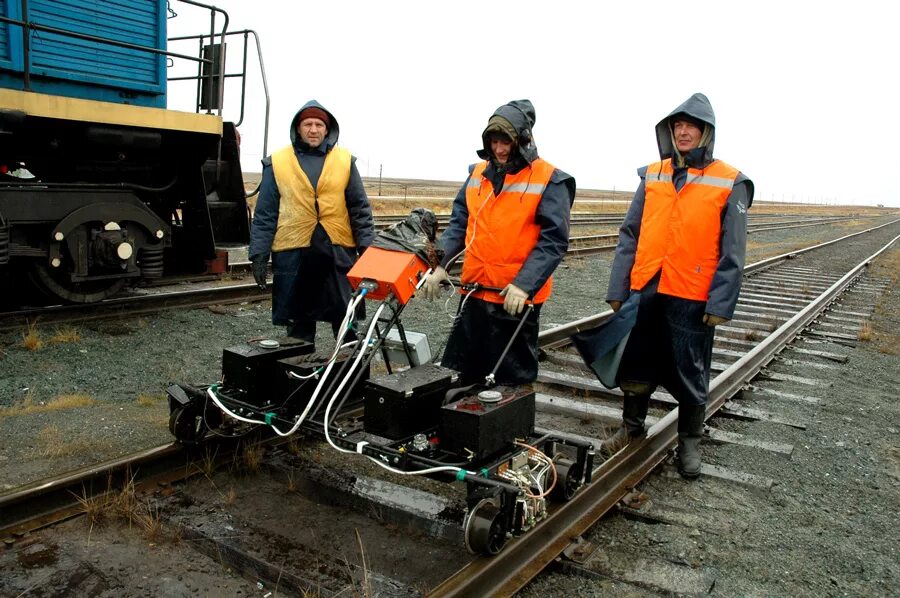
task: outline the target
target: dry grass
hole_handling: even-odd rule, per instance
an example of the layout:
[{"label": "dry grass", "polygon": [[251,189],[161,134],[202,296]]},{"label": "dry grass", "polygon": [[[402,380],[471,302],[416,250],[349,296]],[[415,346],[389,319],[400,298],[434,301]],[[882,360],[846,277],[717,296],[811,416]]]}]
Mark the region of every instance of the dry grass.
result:
[{"label": "dry grass", "polygon": [[23,334],[23,339],[20,345],[27,350],[32,351],[40,350],[44,345],[41,333],[37,328],[35,321],[28,324],[26,331]]},{"label": "dry grass", "polygon": [[887,355],[900,355],[900,335],[896,327],[896,313],[892,312],[892,297],[897,291],[896,285],[900,277],[900,248],[894,248],[885,252],[870,266],[870,275],[890,280],[892,284],[892,289],[884,294],[879,300],[875,309],[876,316],[873,325],[873,346],[881,353]]},{"label": "dry grass", "polygon": [[244,471],[255,474],[260,471],[265,451],[265,447],[260,444],[249,444],[244,447],[240,457],[242,466]]},{"label": "dry grass", "polygon": [[889,279],[895,284],[900,276],[900,248],[894,248],[885,252],[871,265],[870,270],[872,275]]},{"label": "dry grass", "polygon": [[165,394],[150,395],[146,394],[140,394],[136,400],[137,405],[141,407],[154,407],[164,402],[168,399]]},{"label": "dry grass", "polygon": [[72,438],[60,430],[58,426],[50,425],[42,428],[35,437],[35,450],[40,457],[47,458],[59,458],[79,454],[91,454],[96,455],[99,451],[109,447],[95,441],[86,441]]},{"label": "dry grass", "polygon": [[[151,542],[155,542],[159,540],[164,530],[164,525],[159,507],[150,501],[142,502],[138,498],[134,481],[134,476],[127,472],[127,482],[118,490],[113,488],[112,479],[108,480],[106,491],[90,497],[85,489],[76,499],[90,524],[90,531],[96,525],[114,521],[126,522],[129,527],[134,526],[141,530],[145,538]],[[180,541],[180,530],[173,534],[173,542]]]},{"label": "dry grass", "polygon": [[216,468],[216,461],[217,451],[212,451],[207,447],[205,450],[203,457],[200,461],[199,469],[205,477],[211,480],[213,474]]},{"label": "dry grass", "polygon": [[298,488],[298,480],[295,473],[292,469],[287,475],[287,489],[289,493],[293,493],[297,492]]},{"label": "dry grass", "polygon": [[401,215],[408,214],[413,208],[427,208],[433,212],[438,216],[449,216],[452,204],[452,198],[435,200],[429,199],[410,198],[405,201],[400,201],[384,199],[380,199],[376,196],[369,195],[369,197],[373,212],[375,216],[396,215]]},{"label": "dry grass", "polygon": [[0,407],[0,418],[71,409],[91,406],[97,403],[96,399],[86,394],[80,394],[60,395],[45,403],[35,402],[33,396],[33,392],[29,391],[29,393],[18,403],[8,407]]},{"label": "dry grass", "polygon": [[873,327],[871,322],[867,320],[863,324],[860,329],[857,336],[860,341],[871,341],[873,337]]},{"label": "dry grass", "polygon": [[164,528],[159,508],[148,501],[140,507],[134,509],[130,514],[131,520],[143,531],[145,538],[151,542],[157,542],[162,535]]},{"label": "dry grass", "polygon": [[602,454],[608,457],[613,455],[626,446],[630,441],[629,437],[625,433],[620,437],[613,440],[615,434],[618,430],[618,426],[609,430],[609,436],[603,440],[606,441],[612,441],[601,447]]},{"label": "dry grass", "polygon": [[368,572],[369,566],[361,536],[357,528],[355,531],[359,548],[362,572],[361,589],[362,595],[368,597],[373,596],[371,584],[369,580]]},{"label": "dry grass", "polygon": [[92,531],[94,525],[98,525],[111,518],[114,511],[113,506],[114,502],[109,493],[93,496],[89,496],[84,489],[82,495],[76,495],[75,497],[78,502],[82,512],[86,517]]},{"label": "dry grass", "polygon": [[231,506],[235,504],[237,499],[237,492],[234,487],[229,487],[227,491],[223,494],[223,503],[227,506]]},{"label": "dry grass", "polygon": [[750,341],[755,341],[759,340],[760,336],[757,331],[752,329],[748,329],[744,334],[744,339]]},{"label": "dry grass", "polygon": [[294,456],[299,456],[303,451],[303,444],[301,439],[296,436],[292,436],[285,446],[285,450],[290,454]]},{"label": "dry grass", "polygon": [[76,343],[81,340],[80,333],[76,328],[70,326],[56,329],[53,335],[47,342],[51,344]]}]

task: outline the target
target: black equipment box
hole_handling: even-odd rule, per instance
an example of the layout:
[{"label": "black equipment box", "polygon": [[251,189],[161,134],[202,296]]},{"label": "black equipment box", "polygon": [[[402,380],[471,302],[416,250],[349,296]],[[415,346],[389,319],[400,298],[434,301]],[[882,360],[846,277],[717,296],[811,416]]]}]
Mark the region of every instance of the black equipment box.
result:
[{"label": "black equipment box", "polygon": [[[301,400],[304,407],[317,386],[331,356],[332,352],[323,353],[314,353],[288,357],[279,361],[279,376],[281,397],[293,404]],[[327,392],[330,388],[333,392],[345,375],[344,364],[356,354],[350,348],[339,351],[326,381],[316,401],[320,403],[323,397],[331,398],[332,394]],[[363,383],[369,376],[369,366],[365,365],[356,384],[349,387],[345,384],[341,395],[349,397],[343,404],[344,408],[360,403],[361,397],[361,390]],[[299,379],[288,375],[290,371],[306,379]],[[318,370],[318,375],[306,378]],[[353,378],[359,373],[358,369]]]},{"label": "black equipment box", "polygon": [[252,403],[266,404],[281,390],[281,379],[283,375],[277,362],[281,359],[312,353],[315,345],[303,340],[286,337],[275,340],[266,339],[223,349],[222,363],[223,386],[232,391],[243,391]]},{"label": "black equipment box", "polygon": [[535,394],[530,387],[511,387],[499,386],[493,389],[477,391],[441,408],[440,419],[440,449],[461,455],[473,452],[477,461],[504,449],[510,449],[515,438],[525,438],[533,433],[535,417]]},{"label": "black equipment box", "polygon": [[364,428],[366,432],[394,440],[401,439],[437,426],[442,402],[447,391],[458,386],[458,371],[431,364],[424,364],[399,372],[371,379],[366,384],[364,390]]}]

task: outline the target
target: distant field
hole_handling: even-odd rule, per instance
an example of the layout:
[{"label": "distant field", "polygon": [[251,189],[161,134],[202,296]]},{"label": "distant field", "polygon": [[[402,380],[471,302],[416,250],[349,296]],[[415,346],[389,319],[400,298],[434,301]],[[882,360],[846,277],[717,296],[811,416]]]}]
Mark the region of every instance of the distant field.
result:
[{"label": "distant field", "polygon": [[[425,207],[439,214],[449,214],[452,201],[464,181],[444,181],[386,178],[381,179],[364,177],[363,182],[375,214],[387,215],[404,214],[417,207]],[[755,201],[752,210],[754,214],[766,214],[855,215],[874,215],[897,212],[897,209],[857,206],[790,204],[775,202]],[[613,191],[589,189],[578,189],[573,211],[580,213],[625,214],[634,191]],[[260,173],[244,173],[245,187],[249,193],[258,185]]]}]

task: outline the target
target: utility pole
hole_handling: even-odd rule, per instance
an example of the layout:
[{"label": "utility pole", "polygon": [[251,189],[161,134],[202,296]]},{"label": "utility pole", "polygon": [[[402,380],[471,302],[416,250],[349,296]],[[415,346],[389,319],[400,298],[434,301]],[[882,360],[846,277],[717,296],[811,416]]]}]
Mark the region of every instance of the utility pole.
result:
[{"label": "utility pole", "polygon": [[379,164],[379,188],[378,195],[381,196],[382,194],[382,172],[383,164]]}]

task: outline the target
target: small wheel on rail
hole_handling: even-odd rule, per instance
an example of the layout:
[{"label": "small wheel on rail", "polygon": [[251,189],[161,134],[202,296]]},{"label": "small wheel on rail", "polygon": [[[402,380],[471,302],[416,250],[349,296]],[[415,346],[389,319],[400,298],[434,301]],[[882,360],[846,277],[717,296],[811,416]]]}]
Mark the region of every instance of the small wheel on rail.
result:
[{"label": "small wheel on rail", "polygon": [[473,554],[497,555],[503,548],[507,540],[507,527],[501,516],[501,512],[498,506],[490,499],[484,499],[475,506],[467,515],[464,524],[464,535],[466,548]]},{"label": "small wheel on rail", "polygon": [[204,419],[202,405],[198,405],[191,403],[174,408],[170,414],[169,423],[169,429],[172,435],[180,442],[184,444],[194,444],[200,441],[205,435],[208,430],[207,424]]},{"label": "small wheel on rail", "polygon": [[572,499],[577,491],[581,484],[582,472],[580,467],[576,466],[575,462],[567,458],[559,456],[554,461],[557,473],[557,478],[556,483],[549,496],[554,500],[560,502],[566,502]]}]

